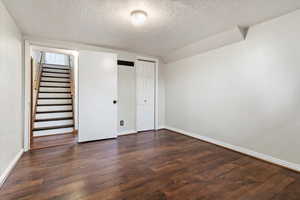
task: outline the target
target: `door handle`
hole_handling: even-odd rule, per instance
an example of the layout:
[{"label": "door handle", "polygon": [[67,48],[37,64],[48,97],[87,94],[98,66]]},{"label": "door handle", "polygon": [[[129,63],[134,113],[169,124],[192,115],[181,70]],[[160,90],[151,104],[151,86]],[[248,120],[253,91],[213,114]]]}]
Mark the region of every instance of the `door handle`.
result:
[{"label": "door handle", "polygon": [[117,104],[117,100],[113,100],[113,104]]}]

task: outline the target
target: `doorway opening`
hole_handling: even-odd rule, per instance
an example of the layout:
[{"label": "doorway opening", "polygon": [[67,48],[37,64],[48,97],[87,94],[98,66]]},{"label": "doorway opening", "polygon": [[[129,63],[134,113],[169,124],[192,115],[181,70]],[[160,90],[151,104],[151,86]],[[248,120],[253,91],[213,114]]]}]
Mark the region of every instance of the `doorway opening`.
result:
[{"label": "doorway opening", "polygon": [[47,48],[32,46],[31,51],[31,106],[30,149],[39,149],[43,148],[76,143],[77,141],[77,111],[76,107],[77,103],[76,93],[77,81],[76,71],[77,73],[76,55],[66,50]]}]

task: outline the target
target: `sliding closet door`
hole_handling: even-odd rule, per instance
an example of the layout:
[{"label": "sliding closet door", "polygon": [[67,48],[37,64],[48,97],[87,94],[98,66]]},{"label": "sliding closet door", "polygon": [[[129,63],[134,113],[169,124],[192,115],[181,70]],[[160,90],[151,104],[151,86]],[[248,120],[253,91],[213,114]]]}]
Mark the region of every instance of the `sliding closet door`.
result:
[{"label": "sliding closet door", "polygon": [[136,82],[137,104],[137,130],[140,131],[151,130],[155,129],[155,73],[155,63],[151,62],[141,61],[137,61],[136,64]]},{"label": "sliding closet door", "polygon": [[78,90],[79,96],[79,142],[90,141],[111,138],[115,138],[117,135],[117,106],[116,102],[117,98],[117,57],[115,54],[98,52],[85,51],[81,51],[79,55],[79,86]]}]

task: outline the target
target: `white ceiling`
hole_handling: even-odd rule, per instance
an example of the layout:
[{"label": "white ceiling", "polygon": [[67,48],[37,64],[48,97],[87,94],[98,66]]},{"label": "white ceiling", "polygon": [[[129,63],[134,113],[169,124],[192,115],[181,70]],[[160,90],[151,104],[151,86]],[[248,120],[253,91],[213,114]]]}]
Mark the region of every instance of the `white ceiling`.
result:
[{"label": "white ceiling", "polygon": [[[300,0],[3,0],[12,15],[25,35],[43,37],[49,39],[61,40],[98,45],[115,48],[157,56],[164,56],[173,51],[214,34],[219,33],[236,26],[249,26],[284,14],[300,8]],[[136,27],[130,24],[130,12],[136,9],[141,9],[147,11],[149,18],[144,26]]]}]

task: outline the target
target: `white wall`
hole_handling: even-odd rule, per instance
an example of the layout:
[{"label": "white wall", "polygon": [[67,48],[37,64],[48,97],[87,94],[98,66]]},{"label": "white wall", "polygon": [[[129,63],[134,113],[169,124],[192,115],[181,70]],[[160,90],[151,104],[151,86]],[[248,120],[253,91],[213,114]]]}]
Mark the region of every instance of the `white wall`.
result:
[{"label": "white wall", "polygon": [[22,129],[22,66],[22,48],[21,35],[15,23],[8,13],[1,0],[0,3],[0,89],[1,93],[0,98],[0,166],[0,185],[3,177],[8,170],[15,158],[20,152],[22,149],[23,134]]},{"label": "white wall", "polygon": [[68,42],[64,41],[52,40],[42,38],[27,36],[25,34],[24,39],[30,41],[30,44],[38,46],[53,48],[70,49],[79,51],[82,50],[95,51],[104,52],[108,52],[117,54],[119,60],[132,61],[134,62],[136,60],[137,56],[145,56],[150,57],[146,55],[142,55],[137,53],[119,50],[115,49],[111,49],[99,46],[89,45],[84,44],[82,43]]},{"label": "white wall", "polygon": [[[134,67],[126,66],[119,65],[118,68],[118,133],[121,134],[127,134],[132,133],[136,131],[136,86],[135,79],[136,81],[135,69]],[[124,119],[124,126],[120,126],[120,121]]]},{"label": "white wall", "polygon": [[165,79],[164,70],[166,67],[166,65],[161,62],[159,63],[158,72],[158,103],[159,101],[158,108],[158,128],[165,128]]},{"label": "white wall", "polygon": [[184,59],[167,65],[165,69],[166,93],[166,125],[234,145],[272,156],[285,161],[300,164],[300,36],[300,10],[290,14],[250,28],[249,34],[245,41],[200,55]]}]

